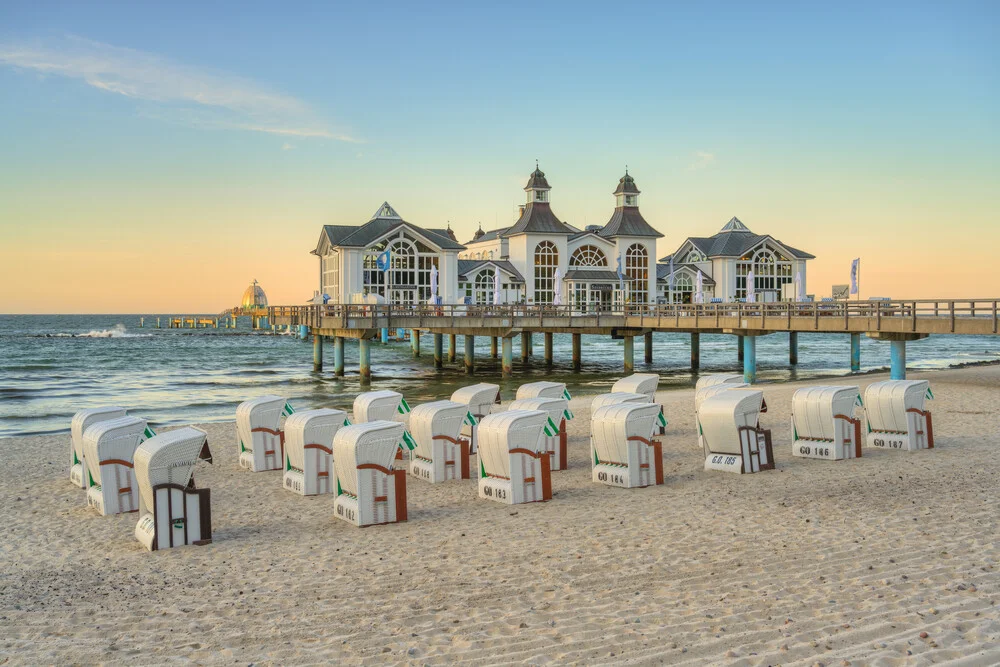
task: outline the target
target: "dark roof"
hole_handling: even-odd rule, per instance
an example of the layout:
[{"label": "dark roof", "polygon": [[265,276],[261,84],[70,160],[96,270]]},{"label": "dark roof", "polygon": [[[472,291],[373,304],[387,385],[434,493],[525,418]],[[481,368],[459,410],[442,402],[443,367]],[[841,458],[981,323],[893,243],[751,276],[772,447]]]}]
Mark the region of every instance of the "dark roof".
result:
[{"label": "dark roof", "polygon": [[461,258],[458,262],[458,273],[460,279],[466,278],[467,274],[476,270],[486,264],[492,264],[498,267],[505,272],[512,276],[512,282],[524,282],[524,279],[511,262],[504,260],[482,259],[470,260]]},{"label": "dark roof", "polygon": [[728,231],[746,232],[750,233],[752,231],[734,215],[723,227],[719,232],[730,232]]},{"label": "dark roof", "polygon": [[[768,239],[783,247],[796,259],[815,259],[814,255],[787,245],[769,235],[759,235],[754,233],[743,223],[734,216],[717,234],[711,237],[690,237],[684,242],[689,242],[707,257],[740,257],[763,241]],[[668,255],[659,261],[669,261]]]},{"label": "dark roof", "polygon": [[601,237],[610,238],[620,236],[653,237],[658,238],[664,235],[653,228],[643,217],[637,207],[617,207],[607,225],[597,232]]},{"label": "dark roof", "polygon": [[465,243],[470,244],[496,240],[502,236],[509,228],[503,228],[483,233],[482,236],[477,236],[472,240]]},{"label": "dark roof", "polygon": [[565,280],[596,280],[613,282],[617,282],[619,279],[615,271],[598,269],[571,269],[566,272]]},{"label": "dark roof", "polygon": [[529,180],[524,189],[529,190],[533,189],[538,190],[542,189],[547,190],[551,189],[545,177],[545,175],[536,165],[536,170],[530,175]]},{"label": "dark roof", "polygon": [[[658,263],[656,268],[657,270],[657,282],[669,282],[670,267],[669,264]],[[688,269],[695,276],[699,269],[695,264],[675,264],[674,269],[675,274],[682,269]],[[715,281],[702,271],[703,286],[715,286]]]},{"label": "dark roof", "polygon": [[617,187],[613,195],[626,194],[639,194],[640,192],[635,183],[634,179],[626,171],[625,175],[620,179]]},{"label": "dark roof", "polygon": [[[395,215],[387,217],[376,217],[361,226],[324,225],[323,230],[332,245],[346,247],[367,247],[379,238],[400,227],[407,227],[443,249],[458,250],[464,250],[465,246],[455,241],[448,230],[420,228],[405,221]],[[383,204],[388,210],[395,214],[388,205]],[[386,209],[382,208],[380,213]]]},{"label": "dark roof", "polygon": [[527,205],[522,215],[513,226],[503,231],[502,236],[508,237],[524,233],[564,234],[573,235],[577,230],[560,221],[551,210],[549,202],[532,202]]}]

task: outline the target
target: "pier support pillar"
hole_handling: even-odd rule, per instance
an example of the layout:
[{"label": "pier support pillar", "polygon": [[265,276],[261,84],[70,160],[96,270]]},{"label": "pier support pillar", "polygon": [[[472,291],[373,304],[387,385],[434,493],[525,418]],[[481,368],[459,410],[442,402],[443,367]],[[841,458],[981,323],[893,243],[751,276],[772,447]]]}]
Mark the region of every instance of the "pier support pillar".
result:
[{"label": "pier support pillar", "polygon": [[388,344],[389,340],[389,330],[386,326],[381,329],[381,342],[383,345]]},{"label": "pier support pillar", "polygon": [[700,333],[692,333],[690,336],[690,346],[691,368],[694,372],[700,369]]},{"label": "pier support pillar", "polygon": [[491,344],[490,351],[491,358],[496,359],[498,358],[498,344],[497,337],[493,336],[490,340],[491,340]]},{"label": "pier support pillar", "polygon": [[529,357],[531,353],[530,347],[531,347],[531,332],[522,332],[521,337],[521,353],[522,361],[526,361]]},{"label": "pier support pillar", "polygon": [[852,372],[859,372],[861,369],[861,333],[852,333],[850,336],[851,353],[850,351],[851,369]]},{"label": "pier support pillar", "polygon": [[512,353],[513,341],[511,337],[502,337],[502,376],[505,378],[512,378]]},{"label": "pier support pillar", "polygon": [[410,335],[411,349],[414,357],[420,357],[420,334],[419,330],[415,329],[410,329]]},{"label": "pier support pillar", "polygon": [[308,326],[303,324],[299,325],[299,329],[298,334],[300,340],[308,340]]},{"label": "pier support pillar", "polygon": [[457,349],[457,338],[456,334],[449,334],[449,341],[448,360],[451,364],[456,361]]},{"label": "pier support pillar", "polygon": [[574,333],[572,336],[572,368],[574,372],[579,372],[582,366],[581,351],[581,334]]},{"label": "pier support pillar", "polygon": [[323,348],[324,336],[316,334],[313,338],[313,370],[316,372],[322,371],[323,365]]},{"label": "pier support pillar", "polygon": [[632,373],[634,370],[634,336],[624,336],[624,373]]},{"label": "pier support pillar", "polygon": [[370,340],[363,338],[359,340],[359,361],[360,379],[362,384],[370,384],[372,376],[371,370],[370,351]]},{"label": "pier support pillar", "polygon": [[551,367],[553,364],[553,334],[548,332],[544,333],[544,362],[547,367]]},{"label": "pier support pillar", "polygon": [[345,339],[342,337],[338,336],[334,338],[334,375],[338,377],[343,377],[345,370],[344,357]]},{"label": "pier support pillar", "polygon": [[647,332],[644,337],[644,360],[647,365],[653,362],[653,332]]},{"label": "pier support pillar", "polygon": [[906,380],[906,340],[890,340],[891,347],[890,354],[890,379],[895,380]]},{"label": "pier support pillar", "polygon": [[743,363],[744,361],[744,336],[737,336],[738,358],[738,362]]},{"label": "pier support pillar", "polygon": [[436,369],[441,369],[443,366],[443,334],[435,333],[433,336],[434,358],[434,364]]},{"label": "pier support pillar", "polygon": [[466,374],[470,375],[474,374],[474,343],[475,339],[474,336],[466,335],[464,338],[465,351],[464,362]]},{"label": "pier support pillar", "polygon": [[757,373],[756,360],[756,336],[743,336],[744,381],[749,384],[755,384]]},{"label": "pier support pillar", "polygon": [[794,366],[798,364],[798,336],[797,332],[789,332],[789,361],[790,365]]}]

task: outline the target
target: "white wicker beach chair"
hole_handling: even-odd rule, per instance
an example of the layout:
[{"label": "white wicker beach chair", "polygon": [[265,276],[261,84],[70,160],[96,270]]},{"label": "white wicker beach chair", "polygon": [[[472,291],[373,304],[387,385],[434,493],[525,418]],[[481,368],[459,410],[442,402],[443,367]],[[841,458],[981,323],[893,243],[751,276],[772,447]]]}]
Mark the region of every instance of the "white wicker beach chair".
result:
[{"label": "white wicker beach chair", "polygon": [[[705,456],[709,455],[698,420],[699,411],[702,403],[710,397],[731,389],[735,389],[746,388],[751,386],[745,383],[717,383],[708,385],[696,390],[695,395],[695,419],[698,435],[698,445],[702,450]],[[762,410],[766,412],[766,402]]]},{"label": "white wicker beach chair", "polygon": [[566,383],[541,381],[519,385],[516,394],[516,400],[532,398],[565,398],[566,392]]},{"label": "white wicker beach chair", "polygon": [[454,402],[466,405],[470,417],[462,427],[461,434],[469,441],[470,453],[477,453],[477,442],[478,422],[491,413],[493,406],[501,403],[499,384],[480,383],[462,388],[454,391],[450,399]]},{"label": "white wicker beach chair", "polygon": [[406,482],[406,469],[394,469],[395,459],[404,428],[400,422],[380,420],[343,427],[337,432],[333,442],[336,497],[334,505],[335,515],[359,527],[407,521]]},{"label": "white wicker beach chair", "polygon": [[192,427],[185,427],[159,434],[144,442],[136,451],[134,459],[135,474],[139,490],[139,519],[134,535],[150,551],[186,545],[202,545],[210,543],[212,534],[210,489],[196,489],[192,475],[196,461],[200,459],[212,462],[205,431]]},{"label": "white wicker beach chair", "polygon": [[83,442],[84,433],[89,426],[101,421],[120,418],[126,416],[126,409],[118,406],[110,406],[98,408],[81,410],[74,415],[71,422],[71,457],[70,480],[74,485],[84,489],[88,488],[87,472]]},{"label": "white wicker beach chair", "polygon": [[745,384],[745,380],[743,374],[708,374],[710,375],[700,376],[696,383],[696,394],[700,390],[706,387],[722,384]]},{"label": "white wicker beach chair", "polygon": [[253,472],[282,469],[284,462],[284,448],[285,434],[281,423],[286,404],[286,398],[270,395],[266,395],[240,403],[236,412],[236,425],[238,442],[240,447],[239,465]]},{"label": "white wicker beach chair", "polygon": [[[659,375],[653,374],[633,374],[633,375],[620,379],[612,386],[611,393],[616,393],[620,392],[641,394],[647,396],[650,403],[656,403],[656,399],[655,395],[658,387],[659,379]],[[666,421],[661,404],[661,419],[655,424],[653,433],[665,434]]]},{"label": "white wicker beach chair", "polygon": [[649,436],[660,410],[659,406],[649,403],[626,402],[602,406],[591,415],[591,434],[593,446],[593,481],[613,486],[629,488],[663,484],[662,444]]},{"label": "white wicker beach chair", "polygon": [[480,425],[480,466],[479,497],[507,504],[517,504],[550,500],[552,496],[549,457],[540,446],[540,436],[550,418],[547,412],[539,410],[512,409],[485,417]]},{"label": "white wicker beach chair", "polygon": [[332,464],[333,440],[338,430],[346,424],[347,414],[341,410],[329,409],[315,409],[295,413],[287,418],[285,424],[285,453],[286,459],[283,480],[284,488],[302,495],[315,495],[331,493],[333,479]]},{"label": "white wicker beach chair", "polygon": [[[379,390],[359,394],[355,399],[353,406],[354,424],[376,421],[397,421],[403,423],[405,427],[409,411],[409,407],[401,393],[389,390]],[[408,450],[404,453],[404,448],[400,447],[396,455],[396,461],[395,468],[405,470],[408,462],[406,457]]]},{"label": "white wicker beach chair", "polygon": [[566,415],[568,411],[568,401],[564,398],[534,397],[536,398],[524,398],[513,401],[509,406],[510,410],[544,411],[550,419],[540,433],[540,449],[548,452],[550,458],[549,471],[566,470],[568,467],[568,440],[566,428]]},{"label": "white wicker beach chair", "polygon": [[888,449],[913,451],[934,448],[934,439],[931,412],[924,410],[925,399],[934,398],[927,380],[889,380],[870,384],[865,391],[864,403],[868,429],[867,446]]},{"label": "white wicker beach chair", "polygon": [[763,392],[759,390],[734,388],[720,392],[706,399],[699,408],[699,429],[702,434],[708,454],[705,461],[705,470],[717,470],[736,473],[753,473],[774,468],[774,462],[770,431],[759,427],[759,414],[765,410]]},{"label": "white wicker beach chair", "polygon": [[411,433],[416,443],[410,464],[410,473],[416,477],[434,483],[455,479],[470,479],[470,446],[468,440],[461,437],[461,431],[468,409],[465,404],[444,400],[419,405],[410,413],[410,423]]},{"label": "white wicker beach chair", "polygon": [[861,420],[854,417],[854,408],[862,404],[858,386],[818,386],[799,389],[792,396],[791,428],[793,441],[792,452],[794,456],[832,460],[837,460],[862,457],[861,429]]},{"label": "white wicker beach chair", "polygon": [[102,515],[137,511],[139,502],[138,487],[135,479],[133,459],[137,448],[146,438],[147,420],[136,417],[126,416],[115,419],[100,421],[90,426],[84,433],[84,459],[87,469],[87,503]]}]

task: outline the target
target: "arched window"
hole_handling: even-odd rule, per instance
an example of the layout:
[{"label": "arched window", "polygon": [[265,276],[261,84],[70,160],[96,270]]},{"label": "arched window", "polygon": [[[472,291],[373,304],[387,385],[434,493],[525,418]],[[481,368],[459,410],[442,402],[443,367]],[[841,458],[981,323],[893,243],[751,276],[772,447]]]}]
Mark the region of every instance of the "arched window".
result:
[{"label": "arched window", "polygon": [[626,251],[625,260],[625,273],[629,288],[628,300],[631,304],[645,304],[649,302],[648,287],[649,270],[648,265],[648,252],[643,244],[632,244]]},{"label": "arched window", "polygon": [[570,267],[607,267],[607,259],[603,251],[599,248],[593,245],[584,245],[575,250],[571,256],[570,263]]},{"label": "arched window", "polygon": [[[773,300],[779,300],[782,285],[793,281],[792,270],[792,263],[779,253],[766,245],[762,245],[755,250],[748,253],[737,261],[736,298],[747,298],[746,281],[748,273],[752,267],[754,274],[754,288],[755,294],[765,291],[777,292]],[[756,297],[758,301],[764,298]]]},{"label": "arched window", "polygon": [[543,241],[536,246],[534,257],[534,303],[539,304],[551,304],[554,298],[554,276],[558,263],[558,249],[552,241]]},{"label": "arched window", "polygon": [[[438,253],[425,244],[401,231],[366,248],[362,261],[364,285],[368,292],[381,295],[392,303],[409,304],[425,302],[430,298],[430,275],[432,267],[438,266]],[[377,257],[388,248],[390,252],[390,269],[387,273],[377,269]]]},{"label": "arched window", "polygon": [[685,273],[675,276],[674,289],[674,293],[673,297],[675,303],[691,303],[694,289],[693,281],[690,275]]},{"label": "arched window", "polygon": [[389,247],[390,255],[390,288],[411,288],[416,286],[416,248],[408,239],[402,238],[392,242]]},{"label": "arched window", "polygon": [[475,278],[474,302],[479,305],[488,304],[493,304],[495,273],[495,269],[488,268],[480,271]]}]

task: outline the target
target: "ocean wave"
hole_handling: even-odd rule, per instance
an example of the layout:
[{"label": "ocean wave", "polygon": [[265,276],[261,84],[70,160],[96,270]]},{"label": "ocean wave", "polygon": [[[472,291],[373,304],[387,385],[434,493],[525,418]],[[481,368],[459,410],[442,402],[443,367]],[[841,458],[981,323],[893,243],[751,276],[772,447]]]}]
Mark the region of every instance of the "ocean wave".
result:
[{"label": "ocean wave", "polygon": [[129,333],[124,324],[118,324],[110,329],[100,330],[94,330],[84,333],[63,333],[45,334],[39,337],[70,338],[138,338],[151,337],[153,334],[143,333]]}]

